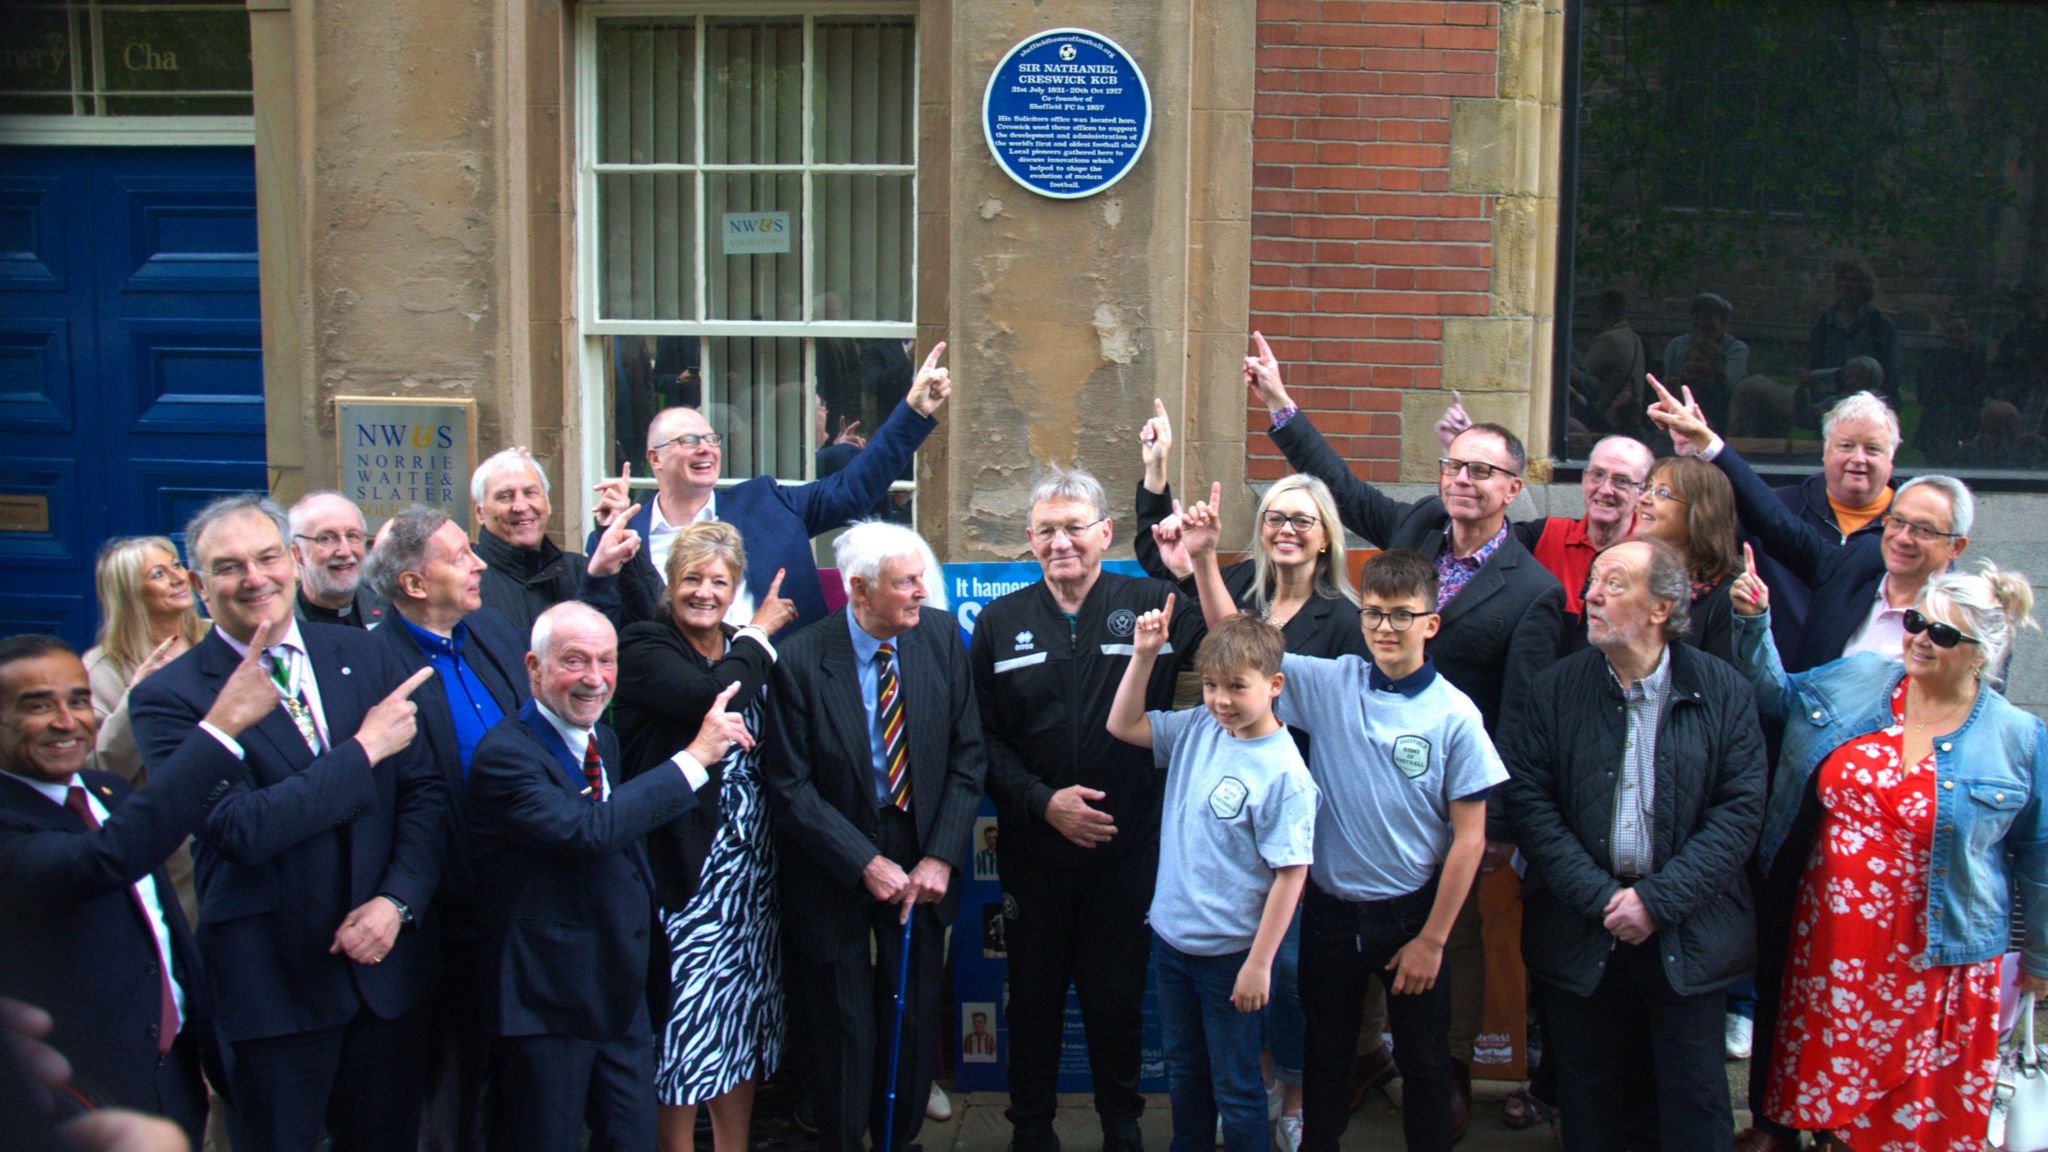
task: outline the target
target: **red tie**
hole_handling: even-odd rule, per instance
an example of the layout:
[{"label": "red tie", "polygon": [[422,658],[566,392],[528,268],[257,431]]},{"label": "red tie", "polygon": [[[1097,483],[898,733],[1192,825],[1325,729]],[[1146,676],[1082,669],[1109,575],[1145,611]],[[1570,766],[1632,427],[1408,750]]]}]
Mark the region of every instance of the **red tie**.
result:
[{"label": "red tie", "polygon": [[587,785],[587,794],[593,803],[603,802],[604,796],[602,762],[595,741],[593,731],[592,738],[587,744],[583,767]]},{"label": "red tie", "polygon": [[[157,1040],[159,1055],[168,1053],[174,1043],[179,1030],[177,1010],[169,972],[169,957],[159,955],[159,967],[161,1001]],[[84,824],[88,831],[97,831],[101,826],[91,809],[84,787],[74,783],[67,791],[65,805]],[[130,900],[149,934],[152,951],[158,950],[155,933],[140,894],[133,884],[126,886]]]}]

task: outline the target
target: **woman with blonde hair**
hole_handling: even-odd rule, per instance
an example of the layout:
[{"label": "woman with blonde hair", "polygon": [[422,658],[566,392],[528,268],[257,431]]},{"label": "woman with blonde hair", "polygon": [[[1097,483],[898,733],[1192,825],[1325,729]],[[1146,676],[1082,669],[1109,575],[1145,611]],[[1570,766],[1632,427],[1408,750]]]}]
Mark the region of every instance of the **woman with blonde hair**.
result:
[{"label": "woman with blonde hair", "polygon": [[[651,833],[646,842],[668,949],[670,1003],[656,1006],[655,1084],[662,1152],[691,1150],[698,1105],[709,1108],[715,1152],[746,1152],[755,1084],[776,1070],[787,1026],[781,988],[775,856],[757,750],[736,747],[710,770],[703,796],[716,797]],[[748,625],[736,629],[724,621],[747,570],[741,533],[728,523],[692,523],[676,535],[666,559],[664,618],[629,624],[620,637],[616,721],[627,778],[657,769],[686,745],[721,692],[739,686],[726,710],[743,715],[749,731],[759,738],[775,656],[770,637],[797,615],[792,601],[780,596],[780,572]]]},{"label": "woman with blonde hair", "polygon": [[1800,673],[1784,673],[1767,623],[1769,593],[1750,567],[1733,584],[1737,652],[1764,716],[1785,722],[1782,750],[1766,808],[1756,862],[1766,871],[1789,840],[1802,805],[1817,799],[1821,818],[1799,881],[1779,1003],[1773,1061],[1760,1111],[1785,1128],[1822,1131],[1857,1152],[1884,1148],[1973,1149],[1983,1146],[1998,1058],[1999,958],[2007,950],[2017,904],[2027,928],[2019,979],[2023,990],[2048,995],[2048,800],[2048,726],[2006,700],[1989,682],[2018,628],[2031,625],[2032,592],[2025,577],[1986,564],[1978,574],[1943,573],[1930,577],[1907,614],[1899,653],[1860,652]]}]

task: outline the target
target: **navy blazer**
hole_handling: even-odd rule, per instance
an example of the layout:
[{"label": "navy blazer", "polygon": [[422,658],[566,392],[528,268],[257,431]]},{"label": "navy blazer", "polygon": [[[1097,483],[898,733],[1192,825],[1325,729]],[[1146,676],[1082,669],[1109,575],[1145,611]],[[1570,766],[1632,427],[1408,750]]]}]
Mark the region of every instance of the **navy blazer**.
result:
[{"label": "navy blazer", "polygon": [[[899,402],[868,443],[844,469],[810,483],[785,485],[768,476],[757,476],[716,493],[717,517],[741,531],[747,559],[745,585],[757,604],[766,594],[779,568],[786,572],[780,595],[794,602],[799,615],[783,631],[784,637],[828,615],[811,539],[867,514],[909,466],[917,449],[938,423]],[[622,581],[654,581],[652,587],[638,591],[638,599],[661,604],[666,598],[648,543],[655,498],[647,497],[632,523],[652,564],[627,567],[621,574]],[[594,549],[600,532],[592,531],[585,550]]]},{"label": "navy blazer", "polygon": [[[300,630],[317,684],[332,747],[316,758],[285,709],[274,709],[240,736],[248,773],[199,824],[194,847],[200,914],[198,939],[207,961],[219,1033],[229,1042],[343,1026],[365,1005],[382,1018],[393,1019],[420,1003],[431,981],[431,952],[413,928],[402,929],[392,950],[379,965],[359,965],[328,951],[336,930],[352,910],[383,893],[405,903],[421,920],[428,916],[445,855],[448,790],[419,740],[373,766],[354,734],[368,711],[402,683],[405,675],[376,635],[344,626],[302,625]],[[190,736],[241,659],[215,627],[198,645],[131,690],[130,707],[137,742],[152,779]],[[234,759],[221,747],[208,754]]]},{"label": "navy blazer", "polygon": [[621,784],[619,742],[602,723],[592,731],[611,789],[609,801],[594,804],[586,795],[583,768],[532,700],[487,732],[474,754],[465,796],[476,881],[474,892],[483,961],[479,998],[485,1030],[490,1036],[555,1036],[607,1042],[651,1035],[648,997],[666,987],[666,966],[650,967],[651,937],[657,931],[653,879],[641,841],[650,831],[690,810],[698,800],[681,770],[651,771]]},{"label": "navy blazer", "polygon": [[[438,900],[445,926],[465,936],[474,932],[468,897],[473,886],[464,806],[459,802],[464,786],[459,744],[450,710],[447,688],[439,674],[430,678],[414,691],[419,734],[429,757],[449,788],[449,840]],[[462,656],[505,716],[515,715],[530,697],[530,680],[524,665],[526,642],[503,616],[487,606],[465,616],[461,623],[468,633]],[[431,665],[400,613],[393,611],[388,621],[376,631],[406,676]]]},{"label": "navy blazer", "polygon": [[[1427,646],[1437,670],[1478,705],[1489,734],[1499,741],[1525,700],[1534,677],[1557,659],[1563,635],[1564,589],[1510,531],[1496,551],[1441,612],[1440,630]],[[1449,525],[1449,516],[1439,496],[1404,505],[1357,477],[1302,413],[1269,434],[1293,468],[1323,480],[1334,494],[1343,524],[1378,547],[1414,549],[1434,561]]]},{"label": "navy blazer", "polygon": [[[849,614],[842,611],[780,646],[770,711],[769,746],[761,761],[773,798],[785,929],[793,946],[820,963],[856,949],[866,956],[871,899],[861,873],[878,853],[879,819],[868,722],[858,677]],[[967,653],[952,615],[926,606],[916,627],[896,638],[907,738],[913,817],[922,854],[946,860],[956,868],[945,897],[934,909],[941,924],[950,922],[957,906],[986,767],[983,737]]]},{"label": "navy blazer", "polygon": [[[1766,553],[1811,591],[1804,620],[1793,648],[1780,648],[1781,659],[1787,672],[1805,671],[1837,659],[1867,618],[1885,574],[1880,534],[1861,530],[1843,541],[1837,530],[1818,528],[1790,510],[1731,446],[1724,446],[1713,462],[1727,476],[1733,489],[1740,523]],[[1767,583],[1773,593],[1772,616],[1777,616],[1777,585]]]},{"label": "navy blazer", "polygon": [[74,1078],[128,1107],[154,1110],[161,997],[160,957],[153,932],[131,893],[140,877],[151,876],[170,937],[172,973],[184,993],[184,1035],[211,1050],[210,1008],[201,957],[162,864],[247,771],[209,733],[190,728],[183,744],[154,768],[148,788],[137,791],[114,773],[83,771],[77,781],[96,796],[109,815],[98,831],[89,831],[74,813],[23,783],[0,783],[0,919],[0,990],[49,1010],[55,1025],[49,1040],[73,1064]]}]

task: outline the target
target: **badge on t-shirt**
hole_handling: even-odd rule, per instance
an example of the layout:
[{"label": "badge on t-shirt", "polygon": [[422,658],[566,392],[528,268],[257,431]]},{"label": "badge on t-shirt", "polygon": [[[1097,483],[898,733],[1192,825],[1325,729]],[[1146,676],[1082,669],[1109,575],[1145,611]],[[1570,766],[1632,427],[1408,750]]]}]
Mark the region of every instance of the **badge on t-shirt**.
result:
[{"label": "badge on t-shirt", "polygon": [[1236,778],[1225,777],[1212,791],[1208,802],[1214,816],[1222,820],[1230,820],[1239,815],[1248,797],[1248,788]]},{"label": "badge on t-shirt", "polygon": [[1392,757],[1397,767],[1410,779],[1419,778],[1428,771],[1430,763],[1430,742],[1425,738],[1413,735],[1405,735],[1397,738],[1393,744]]}]

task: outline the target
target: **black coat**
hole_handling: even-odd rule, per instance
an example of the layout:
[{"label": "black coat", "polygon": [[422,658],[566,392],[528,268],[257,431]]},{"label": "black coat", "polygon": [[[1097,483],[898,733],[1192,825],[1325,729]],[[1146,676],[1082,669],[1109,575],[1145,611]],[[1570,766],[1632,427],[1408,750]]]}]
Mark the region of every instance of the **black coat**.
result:
[{"label": "black coat", "polygon": [[[1651,941],[1658,946],[1667,978],[1680,995],[1713,991],[1750,973],[1756,954],[1752,897],[1744,865],[1761,831],[1766,765],[1753,694],[1734,667],[1684,644],[1668,650],[1672,691],[1657,731],[1652,842],[1653,871],[1633,885],[1658,928]],[[1627,732],[1624,698],[1601,650],[1587,647],[1537,677],[1521,721],[1499,747],[1511,778],[1501,789],[1506,819],[1529,866],[1523,887],[1523,954],[1532,976],[1578,995],[1592,994],[1616,940],[1603,926],[1605,904],[1622,884],[1613,874],[1610,837]]]},{"label": "black coat", "polygon": [[[1498,741],[1505,734],[1533,678],[1556,659],[1562,640],[1564,589],[1511,532],[1484,565],[1442,610],[1440,630],[1427,647],[1437,670],[1478,705],[1489,733]],[[1433,561],[1444,540],[1450,520],[1441,500],[1434,496],[1412,503],[1399,503],[1356,476],[1302,413],[1270,434],[1293,468],[1323,480],[1334,494],[1343,524],[1378,547],[1414,549]]]},{"label": "black coat", "polygon": [[[706,661],[675,627],[663,620],[630,624],[620,638],[618,690],[613,715],[623,750],[623,776],[628,779],[661,767],[696,736],[704,717],[720,692],[735,681],[742,686],[727,709],[737,714],[764,695],[776,663],[767,649],[750,638],[736,642],[719,662]],[[658,904],[667,911],[680,911],[698,888],[703,866],[725,817],[720,799],[723,762],[709,767],[709,779],[699,804],[649,835],[646,847],[655,878]]]},{"label": "black coat", "polygon": [[[835,613],[784,643],[776,667],[768,746],[762,764],[773,798],[785,929],[791,944],[814,962],[830,962],[854,950],[867,956],[871,900],[861,873],[878,852],[879,820],[868,722],[857,671],[848,613]],[[925,607],[917,626],[895,638],[907,739],[911,808],[922,855],[947,860],[956,868],[945,897],[934,909],[940,923],[950,923],[967,873],[969,841],[983,785],[985,756],[979,710],[957,622],[946,611]]]},{"label": "black coat", "polygon": [[[523,638],[530,635],[534,620],[550,607],[570,599],[581,600],[604,614],[618,629],[633,621],[651,618],[656,608],[645,579],[634,579],[633,565],[647,566],[644,547],[621,573],[608,577],[589,576],[585,555],[564,551],[544,536],[539,549],[518,548],[480,527],[474,549],[487,566],[479,582],[483,606],[501,614]],[[645,576],[654,576],[650,567]]]},{"label": "black coat", "polygon": [[466,793],[476,876],[475,900],[480,927],[479,955],[485,958],[478,995],[484,1032],[492,1036],[548,1035],[609,1042],[649,1034],[648,1000],[666,987],[667,966],[650,966],[651,941],[660,931],[653,901],[653,882],[641,841],[652,829],[678,816],[697,801],[682,771],[674,768],[619,784],[620,754],[615,736],[601,723],[592,731],[612,790],[603,804],[586,798],[581,767],[569,764],[567,747],[531,701],[490,730],[475,751]]},{"label": "black coat", "polygon": [[172,972],[184,994],[184,1035],[212,1051],[209,999],[198,950],[162,864],[248,770],[209,734],[193,727],[181,747],[155,765],[148,788],[136,791],[115,774],[88,770],[77,778],[109,812],[100,829],[90,832],[72,812],[23,784],[0,781],[0,918],[0,990],[50,1011],[55,1027],[47,1041],[70,1059],[76,1079],[126,1107],[155,1110],[161,990],[155,936],[131,892],[135,882],[152,876],[171,943]]}]

